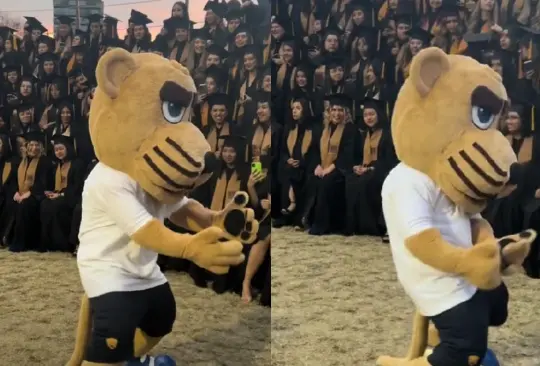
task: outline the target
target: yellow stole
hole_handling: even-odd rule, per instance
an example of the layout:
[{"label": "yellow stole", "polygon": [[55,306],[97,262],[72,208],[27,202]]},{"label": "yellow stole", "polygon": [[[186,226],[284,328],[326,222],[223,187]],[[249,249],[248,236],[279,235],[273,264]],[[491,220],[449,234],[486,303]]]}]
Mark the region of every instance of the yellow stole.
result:
[{"label": "yellow stole", "polygon": [[462,54],[467,50],[468,44],[463,40],[453,40],[450,49],[449,54]]},{"label": "yellow stole", "polygon": [[378,149],[379,145],[382,135],[382,129],[378,129],[372,133],[370,132],[367,133],[364,143],[363,152],[363,166],[368,166],[372,163],[377,161],[378,157]]},{"label": "yellow stole", "polygon": [[18,190],[19,194],[24,194],[30,191],[34,184],[36,172],[38,166],[39,158],[35,157],[37,158],[30,159],[25,157],[19,166],[18,171]]},{"label": "yellow stole", "polygon": [[263,128],[260,124],[257,124],[254,133],[252,140],[252,153],[254,158],[258,158],[262,155],[267,155],[269,150],[271,146],[271,124],[265,132]]},{"label": "yellow stole", "polygon": [[[251,81],[251,84],[250,82],[250,78],[249,74],[242,84],[240,89],[239,96],[245,95],[246,91],[247,88],[252,86],[255,82],[257,79],[257,73],[255,73],[255,75]],[[244,105],[242,104],[237,100],[235,104],[235,112],[234,117],[236,121],[241,121],[244,114]]]},{"label": "yellow stole", "polygon": [[283,64],[279,66],[276,77],[276,87],[280,89],[283,87],[288,68],[289,65],[284,63]]},{"label": "yellow stole", "polygon": [[490,21],[488,21],[484,23],[484,24],[481,28],[480,34],[481,33],[490,33],[491,31],[492,22]]},{"label": "yellow stole", "polygon": [[[533,138],[534,137],[530,136],[524,138],[521,146],[519,150],[517,155],[518,161],[518,163],[526,163],[530,161],[531,161],[532,157],[533,147]],[[512,145],[513,139],[511,135],[507,135],[506,137],[510,144]]]},{"label": "yellow stole", "polygon": [[56,192],[60,192],[66,188],[67,188],[68,184],[68,174],[71,166],[71,162],[68,162],[64,163],[60,163],[57,167],[55,175],[55,187],[54,191]]},{"label": "yellow stole", "polygon": [[218,135],[218,130],[216,126],[212,126],[208,135],[206,139],[210,146],[213,153],[214,152],[221,151],[222,146],[224,141],[222,140],[224,139],[219,139],[220,136],[225,136],[230,135],[230,127],[229,122],[225,122],[222,127]]},{"label": "yellow stole", "polygon": [[12,167],[12,163],[10,162],[5,162],[2,172],[2,185],[4,185],[9,177],[11,173]]},{"label": "yellow stole", "polygon": [[209,105],[207,101],[205,101],[201,104],[200,108],[201,122],[201,127],[206,127],[208,124],[209,109]]},{"label": "yellow stole", "polygon": [[[191,48],[187,42],[185,43],[182,53],[180,57],[180,63],[184,63],[187,60],[190,53]],[[171,60],[175,60],[177,59],[178,51],[178,46],[175,46],[171,51],[169,58]]]},{"label": "yellow stole", "polygon": [[315,32],[315,26],[314,28],[315,21],[315,17],[312,11],[307,14],[301,11],[300,15],[300,19],[302,27],[304,34],[308,36],[314,34]]},{"label": "yellow stole", "polygon": [[229,202],[240,189],[240,179],[239,179],[236,171],[234,171],[230,178],[231,179],[227,179],[227,175],[226,171],[223,171],[220,176],[217,180],[211,204],[210,208],[215,211],[219,211],[223,209],[225,205]]},{"label": "yellow stole", "polygon": [[344,129],[346,123],[341,123],[337,125],[333,134],[331,134],[331,129],[330,123],[325,126],[320,142],[320,149],[321,165],[324,170],[326,168],[335,162],[337,158]]},{"label": "yellow stole", "polygon": [[[298,125],[295,128],[289,131],[287,139],[287,144],[289,155],[292,159],[294,150],[298,137]],[[308,150],[311,145],[312,139],[312,131],[306,129],[302,140],[301,151],[302,157],[304,157]]]}]

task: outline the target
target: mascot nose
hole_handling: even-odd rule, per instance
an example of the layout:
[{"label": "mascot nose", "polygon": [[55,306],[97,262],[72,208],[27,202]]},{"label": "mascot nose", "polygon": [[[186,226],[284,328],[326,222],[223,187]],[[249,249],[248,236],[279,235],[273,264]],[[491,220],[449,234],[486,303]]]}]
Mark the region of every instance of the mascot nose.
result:
[{"label": "mascot nose", "polygon": [[205,165],[204,169],[202,173],[203,174],[213,173],[217,168],[218,164],[218,160],[213,152],[207,152],[205,155],[204,159]]}]

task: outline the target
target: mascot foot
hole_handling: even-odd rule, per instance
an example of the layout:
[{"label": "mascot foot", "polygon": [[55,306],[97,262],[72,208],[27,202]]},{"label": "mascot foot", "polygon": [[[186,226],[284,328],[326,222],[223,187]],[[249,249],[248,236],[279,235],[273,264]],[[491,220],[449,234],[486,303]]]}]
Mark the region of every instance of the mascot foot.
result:
[{"label": "mascot foot", "polygon": [[431,366],[426,357],[423,357],[412,360],[407,360],[404,358],[398,358],[387,356],[382,356],[377,359],[377,366]]},{"label": "mascot foot", "polygon": [[125,366],[176,366],[176,362],[169,356],[165,355],[162,355],[155,357],[147,355],[148,356],[143,356],[127,362]]},{"label": "mascot foot", "polygon": [[532,230],[528,230],[521,233],[507,236],[499,239],[499,244],[502,249],[501,255],[502,254],[503,261],[509,265],[516,265],[521,266],[525,260],[529,253],[532,243],[536,237],[536,232]]}]

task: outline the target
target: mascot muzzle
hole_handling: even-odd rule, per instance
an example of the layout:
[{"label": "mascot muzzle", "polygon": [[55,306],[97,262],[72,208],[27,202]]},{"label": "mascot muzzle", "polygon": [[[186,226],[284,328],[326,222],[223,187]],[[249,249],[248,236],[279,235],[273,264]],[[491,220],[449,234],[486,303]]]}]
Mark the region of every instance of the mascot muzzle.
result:
[{"label": "mascot muzzle", "polygon": [[435,167],[437,183],[445,194],[457,205],[463,208],[467,213],[474,214],[481,212],[490,200],[500,196],[507,189],[509,184],[514,184],[510,180],[510,171],[516,171],[514,167],[517,162],[516,156],[507,140],[499,131],[493,129],[488,131],[467,132],[450,144],[437,161]]}]

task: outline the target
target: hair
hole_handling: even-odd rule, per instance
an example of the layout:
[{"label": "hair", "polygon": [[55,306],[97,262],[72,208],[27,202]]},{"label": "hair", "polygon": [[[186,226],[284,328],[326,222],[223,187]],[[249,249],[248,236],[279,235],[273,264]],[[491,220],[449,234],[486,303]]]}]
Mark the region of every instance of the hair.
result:
[{"label": "hair", "polygon": [[[468,33],[477,33],[480,31],[479,27],[481,27],[481,22],[483,21],[482,16],[483,11],[481,8],[481,1],[483,0],[478,0],[475,8],[470,17],[467,27]],[[499,5],[498,1],[494,1],[494,6],[487,20],[493,24],[499,24]]]}]

